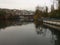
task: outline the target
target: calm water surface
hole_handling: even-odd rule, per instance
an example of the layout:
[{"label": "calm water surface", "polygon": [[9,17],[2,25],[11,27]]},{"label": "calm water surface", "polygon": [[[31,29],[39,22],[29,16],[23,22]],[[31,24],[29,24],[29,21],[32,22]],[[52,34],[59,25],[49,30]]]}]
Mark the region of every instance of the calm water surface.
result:
[{"label": "calm water surface", "polygon": [[27,22],[21,21],[23,22],[19,21],[1,21],[0,24],[0,45],[60,45],[60,32],[56,31],[53,29],[48,28],[43,26],[38,26],[33,22]]}]

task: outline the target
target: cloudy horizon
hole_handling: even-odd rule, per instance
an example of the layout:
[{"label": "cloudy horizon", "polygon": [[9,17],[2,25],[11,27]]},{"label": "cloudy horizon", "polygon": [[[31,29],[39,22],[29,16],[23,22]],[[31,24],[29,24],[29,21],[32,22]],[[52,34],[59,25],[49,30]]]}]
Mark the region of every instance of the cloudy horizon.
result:
[{"label": "cloudy horizon", "polygon": [[53,0],[0,0],[0,8],[4,8],[13,9],[22,9],[31,10],[35,10],[36,6],[42,6],[43,7],[48,6],[50,8],[53,3]]}]

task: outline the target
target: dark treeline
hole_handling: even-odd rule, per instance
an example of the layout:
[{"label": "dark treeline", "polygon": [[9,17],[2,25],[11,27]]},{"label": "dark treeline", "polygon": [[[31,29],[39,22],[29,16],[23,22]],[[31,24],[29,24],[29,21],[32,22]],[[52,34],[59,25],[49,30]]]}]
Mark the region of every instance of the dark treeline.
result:
[{"label": "dark treeline", "polygon": [[60,0],[56,0],[58,1],[58,7],[57,8],[59,9],[54,9],[54,2],[53,5],[51,7],[51,12],[49,13],[49,17],[54,18],[60,18]]},{"label": "dark treeline", "polygon": [[3,20],[8,19],[12,19],[18,17],[16,15],[16,11],[8,9],[1,9],[0,7],[0,19],[5,19]]},{"label": "dark treeline", "polygon": [[14,19],[12,20],[17,19],[21,18],[18,16],[23,15],[29,14],[27,15],[31,14],[31,15],[35,12],[33,11],[24,10],[12,9],[4,9],[0,8],[0,19]]},{"label": "dark treeline", "polygon": [[55,9],[54,4],[54,2],[51,6],[51,9],[50,10],[52,11],[48,12],[49,11],[47,6],[45,7],[43,7],[37,6],[36,10],[34,16],[35,14],[34,19],[38,19],[39,17],[42,18],[40,17],[47,18],[60,18],[60,0],[56,0],[58,1],[58,5],[57,9]]}]

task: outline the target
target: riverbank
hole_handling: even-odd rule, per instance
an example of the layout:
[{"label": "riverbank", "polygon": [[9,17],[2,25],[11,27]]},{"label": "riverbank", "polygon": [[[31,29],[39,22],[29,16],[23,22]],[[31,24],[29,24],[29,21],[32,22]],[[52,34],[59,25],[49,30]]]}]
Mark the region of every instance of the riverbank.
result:
[{"label": "riverbank", "polygon": [[60,19],[59,21],[57,20],[50,21],[52,20],[48,21],[50,20],[45,20],[43,21],[44,25],[46,25],[48,27],[56,29],[60,31]]}]

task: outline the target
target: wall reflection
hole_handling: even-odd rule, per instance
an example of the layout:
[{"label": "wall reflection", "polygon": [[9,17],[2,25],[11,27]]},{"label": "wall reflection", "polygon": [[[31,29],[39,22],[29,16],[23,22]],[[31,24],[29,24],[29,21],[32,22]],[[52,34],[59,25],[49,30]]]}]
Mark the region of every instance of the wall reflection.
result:
[{"label": "wall reflection", "polygon": [[[44,26],[42,22],[39,22],[39,21],[34,21],[35,26],[37,34],[43,35],[44,36],[45,36],[50,33],[47,33],[48,30],[51,32],[50,37],[51,38],[50,41],[53,45],[60,45],[60,31],[56,30],[55,29],[49,28],[46,26]],[[47,33],[47,34],[46,34]]]}]

